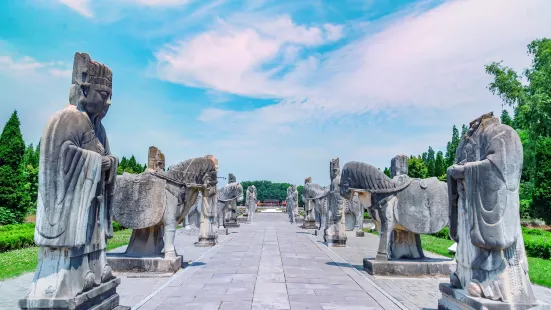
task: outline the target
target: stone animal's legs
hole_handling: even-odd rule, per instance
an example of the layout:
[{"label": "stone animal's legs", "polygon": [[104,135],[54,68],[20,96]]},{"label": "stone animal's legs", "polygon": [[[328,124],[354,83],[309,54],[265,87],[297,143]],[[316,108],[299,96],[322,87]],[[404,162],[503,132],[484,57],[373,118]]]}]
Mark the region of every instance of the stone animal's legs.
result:
[{"label": "stone animal's legs", "polygon": [[166,199],[165,212],[163,216],[164,230],[164,255],[165,259],[171,259],[177,256],[174,243],[178,217],[178,199],[173,195],[170,192],[166,191]]},{"label": "stone animal's legs", "polygon": [[254,207],[251,207],[249,211],[248,212],[248,217],[247,219],[248,223],[251,223],[253,219],[254,214],[255,212]]},{"label": "stone animal's legs", "polygon": [[376,258],[377,261],[387,261],[389,257],[389,245],[392,235],[394,229],[396,224],[394,220],[393,206],[397,198],[393,197],[378,209],[377,210],[377,216],[380,220],[380,232],[379,230],[380,239],[379,246]]},{"label": "stone animal's legs", "polygon": [[221,229],[225,228],[224,221],[225,223],[225,205],[224,205],[220,207],[218,211],[218,228]]}]

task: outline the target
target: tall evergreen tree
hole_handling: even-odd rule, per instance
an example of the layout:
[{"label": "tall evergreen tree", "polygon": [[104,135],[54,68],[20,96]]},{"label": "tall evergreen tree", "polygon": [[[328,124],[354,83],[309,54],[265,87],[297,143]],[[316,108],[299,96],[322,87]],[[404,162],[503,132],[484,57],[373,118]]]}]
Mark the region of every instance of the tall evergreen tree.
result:
[{"label": "tall evergreen tree", "polygon": [[435,162],[435,171],[434,175],[437,177],[441,177],[446,174],[446,171],[447,169],[444,157],[442,151],[438,151],[436,155]]},{"label": "tall evergreen tree", "polygon": [[500,119],[502,124],[504,124],[513,127],[513,120],[510,116],[507,110],[505,109],[503,109],[502,112]]},{"label": "tall evergreen tree", "polygon": [[421,156],[416,157],[412,156],[411,156],[408,161],[408,176],[414,178],[426,178],[428,173],[428,170]]},{"label": "tall evergreen tree", "polygon": [[391,173],[388,167],[385,167],[384,170],[384,174],[388,176],[390,179],[391,177]]},{"label": "tall evergreen tree", "polygon": [[21,174],[20,166],[22,162],[25,151],[25,146],[20,129],[20,121],[15,110],[4,127],[0,139],[0,224],[7,224],[11,223],[22,222],[26,215],[28,204],[22,203],[23,197]]},{"label": "tall evergreen tree", "polygon": [[429,148],[427,152],[427,155],[426,164],[428,172],[428,176],[430,177],[439,176],[436,174],[435,163],[435,153],[433,149],[429,145]]},{"label": "tall evergreen tree", "polygon": [[447,166],[451,166],[453,163],[455,159],[455,154],[460,141],[459,131],[455,125],[453,125],[452,132],[452,137],[451,141],[447,144],[447,147],[445,157],[446,162]]}]

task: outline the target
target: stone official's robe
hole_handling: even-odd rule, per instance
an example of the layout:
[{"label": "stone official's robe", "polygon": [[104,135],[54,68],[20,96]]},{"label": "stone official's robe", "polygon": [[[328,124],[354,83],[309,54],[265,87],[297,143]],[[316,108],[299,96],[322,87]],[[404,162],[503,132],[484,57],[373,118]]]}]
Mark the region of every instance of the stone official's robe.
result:
[{"label": "stone official's robe", "polygon": [[512,127],[500,124],[498,118],[489,118],[483,120],[470,136],[464,138],[458,147],[455,163],[464,165],[464,179],[455,180],[448,174],[448,182],[450,193],[450,236],[458,243],[456,255],[457,269],[455,273],[463,289],[470,282],[479,283],[486,298],[503,300],[520,299],[529,300],[533,298],[527,271],[528,270],[521,231],[519,215],[519,187],[523,156],[520,139]]},{"label": "stone official's robe", "polygon": [[[87,114],[78,110],[75,106],[70,105],[58,112],[50,119],[43,132],[41,141],[37,211],[37,221],[35,231],[35,243],[40,246],[38,266],[30,296],[44,296],[43,289],[49,287],[48,296],[74,296],[85,288],[85,275],[89,273],[94,274],[96,284],[100,283],[105,262],[106,238],[112,235],[111,210],[111,201],[118,160],[112,156],[108,160],[112,162],[110,170],[102,172],[102,157],[110,154],[105,131],[99,120],[94,126]],[[51,279],[52,266],[56,266],[57,277]]]}]

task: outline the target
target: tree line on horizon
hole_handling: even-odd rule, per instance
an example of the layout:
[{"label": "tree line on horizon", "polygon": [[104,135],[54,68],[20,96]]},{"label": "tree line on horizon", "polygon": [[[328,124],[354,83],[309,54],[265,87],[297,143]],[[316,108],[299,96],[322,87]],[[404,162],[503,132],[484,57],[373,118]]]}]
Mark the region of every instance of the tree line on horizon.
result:
[{"label": "tree line on horizon", "polygon": [[[551,39],[537,39],[528,44],[528,53],[532,58],[532,65],[520,74],[498,61],[485,66],[486,73],[492,76],[493,80],[488,86],[489,91],[498,96],[514,111],[510,116],[506,109],[502,109],[500,117],[501,122],[514,128],[519,135],[523,146],[524,162],[520,187],[520,214],[522,218],[541,219],[551,224]],[[15,110],[4,127],[0,136],[0,225],[24,222],[27,215],[35,212],[38,192],[38,178],[40,143],[35,146],[31,143],[26,146],[20,128],[20,121]],[[454,163],[456,151],[460,141],[467,131],[467,126],[461,125],[461,131],[453,124],[451,140],[447,144],[446,149],[435,151],[430,145],[427,151],[417,155],[410,155],[408,162],[408,176],[418,178],[436,177],[445,182],[447,168]],[[254,185],[257,189],[257,199],[261,200],[272,199],[285,200],[290,183],[275,183],[264,181],[242,181],[245,195],[247,186]],[[132,154],[130,158],[122,157],[117,172],[141,173],[147,168],[147,164],[140,165]],[[383,172],[390,177],[390,172],[387,166]],[[303,186],[296,186],[301,197]],[[299,206],[303,202],[299,197]]]}]

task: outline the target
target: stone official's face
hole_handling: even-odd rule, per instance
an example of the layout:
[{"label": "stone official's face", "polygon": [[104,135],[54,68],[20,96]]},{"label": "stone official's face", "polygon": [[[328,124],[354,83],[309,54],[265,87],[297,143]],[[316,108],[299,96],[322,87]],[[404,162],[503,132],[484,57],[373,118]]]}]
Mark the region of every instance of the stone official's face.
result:
[{"label": "stone official's face", "polygon": [[97,114],[101,116],[105,116],[106,115],[110,105],[111,93],[111,88],[103,85],[94,84],[90,84],[88,88],[86,99],[86,111],[91,114]]}]

